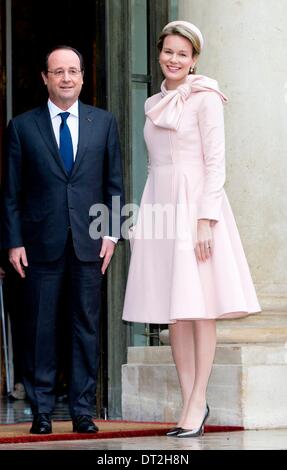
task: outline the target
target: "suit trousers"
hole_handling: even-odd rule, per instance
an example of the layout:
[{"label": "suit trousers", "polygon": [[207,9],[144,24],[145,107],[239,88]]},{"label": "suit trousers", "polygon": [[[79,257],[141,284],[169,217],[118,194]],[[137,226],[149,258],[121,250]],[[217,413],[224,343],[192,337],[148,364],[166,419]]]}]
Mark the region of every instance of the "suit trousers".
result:
[{"label": "suit trousers", "polygon": [[[23,334],[24,338],[23,359],[23,372],[25,389],[31,404],[33,414],[38,413],[51,413],[55,405],[55,390],[57,370],[57,327],[59,316],[59,302],[65,280],[68,311],[68,323],[63,340],[70,347],[69,382],[68,391],[70,411],[72,418],[78,415],[87,415],[91,416],[95,398],[99,356],[99,327],[102,277],[101,270],[101,260],[94,262],[83,262],[78,259],[75,253],[71,233],[69,233],[64,253],[57,261],[43,263],[39,262],[29,263],[24,282],[24,301]],[[69,341],[65,340],[69,334]]]}]

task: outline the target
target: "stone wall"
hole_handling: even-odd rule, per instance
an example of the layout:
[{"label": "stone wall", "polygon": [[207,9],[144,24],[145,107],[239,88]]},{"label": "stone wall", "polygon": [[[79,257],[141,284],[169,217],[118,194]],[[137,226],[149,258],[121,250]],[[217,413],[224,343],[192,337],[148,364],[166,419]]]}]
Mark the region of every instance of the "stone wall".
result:
[{"label": "stone wall", "polygon": [[286,242],[287,226],[287,197],[286,192],[287,156],[287,65],[286,54],[287,32],[287,4],[279,0],[179,0],[178,18],[193,22],[202,32],[206,43],[196,72],[218,79],[221,90],[230,98],[225,110],[227,175],[226,190],[233,209],[256,286],[263,308],[267,303],[269,309],[279,301],[287,307],[287,246]]}]

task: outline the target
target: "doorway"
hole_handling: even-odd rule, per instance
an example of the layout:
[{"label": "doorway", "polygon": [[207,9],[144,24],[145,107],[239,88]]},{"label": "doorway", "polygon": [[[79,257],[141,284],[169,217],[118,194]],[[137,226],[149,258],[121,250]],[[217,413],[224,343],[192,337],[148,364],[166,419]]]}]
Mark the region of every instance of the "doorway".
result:
[{"label": "doorway", "polygon": [[[76,48],[83,54],[85,65],[84,86],[80,97],[83,102],[101,107],[106,109],[106,88],[105,27],[106,23],[105,12],[105,0],[86,0],[82,3],[76,0],[51,0],[44,2],[37,0],[0,0],[0,64],[1,68],[0,103],[0,160],[1,166],[3,161],[3,129],[10,118],[42,104],[47,101],[46,89],[43,84],[40,73],[43,69],[43,62],[48,51],[56,45],[68,45]],[[101,337],[101,354],[96,407],[98,416],[106,415],[107,405],[107,345],[106,334],[107,330],[106,299],[106,284],[103,288]]]}]

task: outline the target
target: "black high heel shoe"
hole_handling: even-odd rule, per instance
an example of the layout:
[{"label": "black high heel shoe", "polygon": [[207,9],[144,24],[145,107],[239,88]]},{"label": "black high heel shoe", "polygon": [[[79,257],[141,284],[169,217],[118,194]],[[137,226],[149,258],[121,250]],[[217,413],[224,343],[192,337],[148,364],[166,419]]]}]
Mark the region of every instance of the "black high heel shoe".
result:
[{"label": "black high heel shoe", "polygon": [[166,436],[177,436],[177,434],[183,429],[180,427],[174,427],[170,429],[166,434]]},{"label": "black high heel shoe", "polygon": [[206,404],[206,408],[203,420],[201,424],[198,428],[190,430],[186,429],[182,429],[175,435],[179,438],[197,437],[203,435],[204,431],[204,425],[209,415],[210,411],[208,404]]}]

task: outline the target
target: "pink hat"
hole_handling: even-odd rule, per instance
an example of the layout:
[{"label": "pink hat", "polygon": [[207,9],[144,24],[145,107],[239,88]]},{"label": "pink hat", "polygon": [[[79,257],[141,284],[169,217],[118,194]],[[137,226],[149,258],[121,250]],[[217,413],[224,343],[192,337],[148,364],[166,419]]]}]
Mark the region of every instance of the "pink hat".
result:
[{"label": "pink hat", "polygon": [[197,35],[200,43],[201,49],[203,48],[204,42],[202,34],[200,30],[193,24],[189,22],[185,21],[176,20],[169,23],[165,26],[164,25],[163,31],[167,28],[169,27],[184,26],[184,27]]}]

